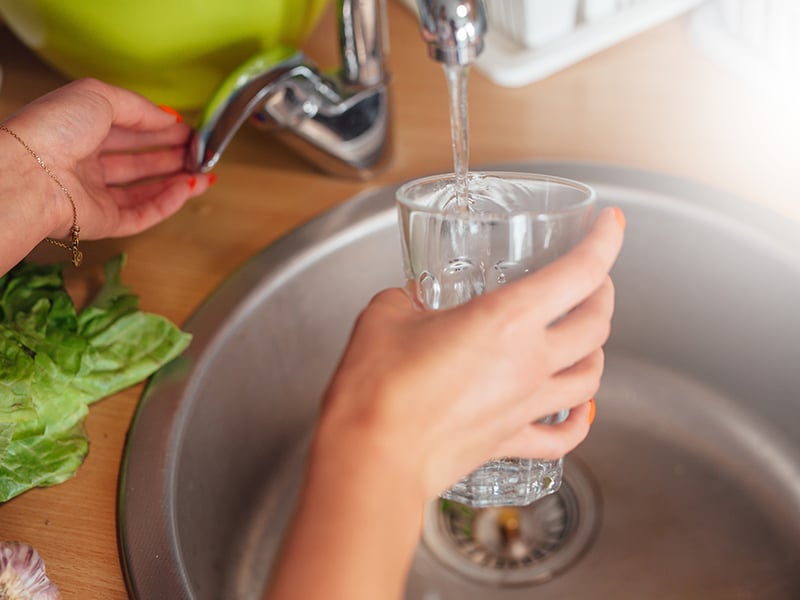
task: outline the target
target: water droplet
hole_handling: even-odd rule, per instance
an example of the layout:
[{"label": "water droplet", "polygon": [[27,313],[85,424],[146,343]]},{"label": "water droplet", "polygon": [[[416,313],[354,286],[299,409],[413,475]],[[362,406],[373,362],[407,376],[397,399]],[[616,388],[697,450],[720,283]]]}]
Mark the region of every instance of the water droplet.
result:
[{"label": "water droplet", "polygon": [[524,264],[519,262],[505,260],[501,260],[494,264],[492,268],[496,275],[496,280],[499,285],[501,285],[520,277],[529,271]]}]

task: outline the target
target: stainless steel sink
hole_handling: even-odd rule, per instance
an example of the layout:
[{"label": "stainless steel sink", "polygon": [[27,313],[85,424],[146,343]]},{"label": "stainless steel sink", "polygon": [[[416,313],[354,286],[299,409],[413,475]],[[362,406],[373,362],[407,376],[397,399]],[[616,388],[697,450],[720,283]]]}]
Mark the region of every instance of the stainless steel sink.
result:
[{"label": "stainless steel sink", "polygon": [[[540,162],[501,166],[569,177],[593,184],[603,202],[623,206],[629,223],[624,251],[613,273],[617,289],[617,307],[604,380],[598,397],[599,415],[588,441],[568,458],[563,491],[514,516],[519,526],[510,531],[503,512],[473,512],[454,505],[432,505],[408,584],[407,598],[416,600],[633,598],[662,599],[799,599],[800,590],[800,228],[719,191],[655,174],[600,165]],[[392,189],[366,193],[310,223],[268,248],[237,272],[201,307],[186,326],[195,336],[186,356],[157,373],[145,392],[129,435],[120,488],[119,521],[123,560],[132,596],[144,600],[258,598],[291,510],[320,396],[357,314],[376,290],[403,283]]]}]

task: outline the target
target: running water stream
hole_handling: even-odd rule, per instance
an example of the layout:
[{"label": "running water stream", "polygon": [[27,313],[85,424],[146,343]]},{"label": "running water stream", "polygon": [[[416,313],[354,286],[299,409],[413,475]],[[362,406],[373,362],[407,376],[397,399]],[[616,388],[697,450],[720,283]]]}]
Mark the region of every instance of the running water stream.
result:
[{"label": "running water stream", "polygon": [[450,100],[450,118],[457,205],[462,208],[469,207],[470,201],[468,185],[469,153],[467,84],[469,71],[469,65],[445,65],[444,68],[448,85]]}]

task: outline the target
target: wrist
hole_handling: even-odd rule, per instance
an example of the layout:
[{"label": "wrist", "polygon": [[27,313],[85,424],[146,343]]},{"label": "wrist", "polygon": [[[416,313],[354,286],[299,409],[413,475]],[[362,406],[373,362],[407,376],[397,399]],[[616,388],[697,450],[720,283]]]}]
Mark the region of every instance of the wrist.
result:
[{"label": "wrist", "polygon": [[[401,567],[403,574],[408,570],[422,531],[425,510],[429,500],[423,485],[420,467],[414,459],[411,449],[386,435],[381,429],[350,424],[344,426],[332,419],[322,417],[312,445],[310,459],[310,479],[327,482],[328,489],[322,490],[330,497],[335,497],[354,519],[353,525],[362,530],[365,547],[375,547],[380,540],[392,542],[393,550],[390,562]],[[375,539],[371,544],[367,539]]]},{"label": "wrist", "polygon": [[17,234],[29,249],[46,237],[66,238],[72,224],[72,214],[69,200],[43,166],[53,164],[45,150],[38,149],[35,129],[28,127],[22,119],[10,119],[2,123],[10,131],[0,130],[0,153],[4,158],[0,166],[0,203],[3,215],[16,225]]},{"label": "wrist", "polygon": [[287,600],[313,600],[329,598],[347,598],[354,600],[401,597],[422,526],[424,504],[413,483],[392,471],[391,458],[386,458],[380,444],[376,445],[370,437],[347,429],[338,431],[323,417],[313,439],[302,489],[295,512],[264,598]]},{"label": "wrist", "polygon": [[387,506],[397,506],[399,515],[411,526],[421,523],[423,512],[428,499],[425,492],[420,471],[408,457],[408,448],[399,448],[388,439],[370,428],[344,427],[323,417],[320,422],[312,444],[309,464],[312,478],[316,476],[337,488],[336,492],[347,498],[352,495],[358,503],[366,504],[371,501],[377,510],[386,510]]}]

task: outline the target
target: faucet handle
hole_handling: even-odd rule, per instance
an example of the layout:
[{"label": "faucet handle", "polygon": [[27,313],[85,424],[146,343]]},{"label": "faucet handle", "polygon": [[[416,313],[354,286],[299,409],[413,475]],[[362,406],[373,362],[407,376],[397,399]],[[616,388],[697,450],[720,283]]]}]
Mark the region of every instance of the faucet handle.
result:
[{"label": "faucet handle", "polygon": [[279,86],[294,76],[298,68],[304,66],[305,56],[300,52],[284,45],[255,55],[229,75],[216,91],[207,105],[197,124],[190,143],[186,158],[186,166],[189,171],[208,172],[214,167],[235,134],[244,123],[259,108],[261,103]]},{"label": "faucet handle", "polygon": [[467,65],[472,63],[482,51],[484,46],[484,36],[487,30],[486,8],[483,0],[418,0],[422,38],[427,42],[430,56],[434,59],[449,65]]},{"label": "faucet handle", "polygon": [[212,97],[197,125],[188,149],[185,163],[188,170],[206,172],[213,168],[239,128],[248,120],[257,128],[273,132],[323,170],[336,174],[366,178],[383,166],[389,157],[390,129],[388,87],[386,80],[373,85],[344,82],[338,74],[326,76],[300,52],[288,47],[276,47],[254,56],[229,75]]}]

